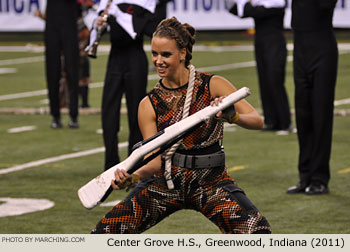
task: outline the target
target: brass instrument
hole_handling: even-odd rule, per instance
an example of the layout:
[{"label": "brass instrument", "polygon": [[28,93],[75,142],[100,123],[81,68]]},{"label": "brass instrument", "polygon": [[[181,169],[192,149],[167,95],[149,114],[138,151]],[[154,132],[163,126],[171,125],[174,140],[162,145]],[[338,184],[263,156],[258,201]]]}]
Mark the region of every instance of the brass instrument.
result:
[{"label": "brass instrument", "polygon": [[97,49],[99,45],[103,35],[107,29],[108,25],[107,21],[108,17],[108,11],[109,7],[113,0],[109,0],[104,11],[101,13],[102,19],[103,17],[103,22],[101,25],[96,28],[92,28],[91,32],[89,33],[96,32],[96,36],[92,45],[89,43],[88,47],[84,50],[87,51],[87,55],[92,58],[97,58]]}]

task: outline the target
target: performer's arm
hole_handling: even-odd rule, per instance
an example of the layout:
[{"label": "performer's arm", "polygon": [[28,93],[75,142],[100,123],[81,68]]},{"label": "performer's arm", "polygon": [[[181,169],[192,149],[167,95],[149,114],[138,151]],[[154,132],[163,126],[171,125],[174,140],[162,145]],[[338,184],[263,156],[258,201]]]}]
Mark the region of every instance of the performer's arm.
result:
[{"label": "performer's arm", "polygon": [[[148,97],[145,97],[140,103],[139,107],[138,116],[139,125],[143,138],[147,139],[153,136],[157,133],[156,120],[156,116],[152,105]],[[133,173],[141,180],[149,178],[161,169],[161,154]],[[115,173],[115,177],[116,183],[112,183],[112,187],[117,190],[123,188],[117,185],[128,179],[130,180],[132,175],[128,174],[125,170],[117,169]],[[151,155],[153,152],[148,154],[145,158]],[[159,149],[157,149],[154,152],[155,152]]]},{"label": "performer's arm", "polygon": [[256,18],[262,18],[275,15],[283,14],[285,7],[286,4],[284,0],[277,0],[273,2],[270,2],[268,6],[267,7],[262,4],[253,4],[253,2],[249,0],[236,0],[236,4],[231,7],[230,11],[231,13],[240,17],[243,18],[251,17]]},{"label": "performer's arm", "polygon": [[[140,103],[138,113],[138,120],[141,133],[142,133],[143,139],[147,139],[157,134],[156,115],[154,109],[148,96],[146,96]],[[146,178],[151,177],[154,173],[159,171],[161,168],[161,157],[160,155],[141,168],[138,171],[141,177],[142,178]],[[149,153],[146,157],[150,155]],[[157,150],[153,151],[156,152]]]},{"label": "performer's arm", "polygon": [[[248,103],[245,99],[243,99],[233,105],[237,114],[238,112],[238,118],[235,119],[235,123],[240,126],[247,129],[262,129],[263,125],[263,121],[261,117],[254,107]],[[216,104],[220,102],[223,98],[237,90],[229,81],[224,78],[220,76],[213,76],[210,81],[210,92],[213,98],[215,99],[213,103]],[[223,112],[219,112],[216,117],[221,117]]]}]

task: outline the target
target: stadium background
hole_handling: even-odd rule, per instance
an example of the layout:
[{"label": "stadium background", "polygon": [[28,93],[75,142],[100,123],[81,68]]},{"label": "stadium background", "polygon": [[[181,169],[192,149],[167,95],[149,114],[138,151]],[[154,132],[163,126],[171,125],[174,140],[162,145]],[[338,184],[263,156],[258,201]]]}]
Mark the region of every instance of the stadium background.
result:
[{"label": "stadium background", "polygon": [[[81,127],[77,132],[65,128],[59,132],[49,129],[50,118],[48,114],[44,65],[42,31],[45,23],[32,15],[36,8],[45,9],[45,0],[0,0],[0,233],[87,233],[114,202],[125,196],[126,192],[115,192],[107,199],[106,204],[89,211],[82,207],[76,193],[79,188],[103,170],[103,144],[100,132],[100,109],[102,88],[109,47],[108,35],[104,36],[97,60],[91,60],[92,82],[90,86],[90,109],[81,111]],[[349,129],[350,101],[350,0],[338,0],[334,21],[340,51],[336,97],[333,145],[331,164],[332,174],[330,185],[331,194],[318,197],[298,196],[286,196],[285,189],[297,181],[297,157],[298,151],[296,133],[285,136],[245,130],[226,125],[224,144],[228,154],[227,161],[228,170],[271,223],[274,233],[349,233],[350,187],[350,134]],[[229,79],[238,87],[247,86],[253,91],[248,101],[261,111],[253,50],[253,20],[240,20],[226,13],[224,0],[177,0],[169,4],[168,15],[178,17],[181,21],[193,24],[198,30],[193,63],[198,69],[219,74]],[[190,210],[176,213],[147,232],[152,233],[219,233],[218,229],[202,216]],[[290,10],[288,7],[285,24],[289,53],[287,68],[286,85],[292,109],[294,105],[293,97],[294,93],[292,70],[292,37],[289,25]],[[125,142],[128,134],[126,115],[122,114],[121,142]],[[150,67],[149,88],[153,86],[158,76]],[[126,158],[125,145],[121,145],[121,156]],[[149,40],[145,46],[149,57]],[[64,124],[69,116],[63,115]]]}]

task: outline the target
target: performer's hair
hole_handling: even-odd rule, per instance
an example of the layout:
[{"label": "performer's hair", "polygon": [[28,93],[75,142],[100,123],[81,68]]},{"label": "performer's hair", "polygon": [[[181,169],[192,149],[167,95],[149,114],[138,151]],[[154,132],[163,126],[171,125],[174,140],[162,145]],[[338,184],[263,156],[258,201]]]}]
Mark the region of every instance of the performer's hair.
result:
[{"label": "performer's hair", "polygon": [[186,48],[186,53],[185,64],[186,68],[190,63],[191,58],[192,60],[192,49],[195,42],[195,30],[192,26],[187,23],[182,24],[174,17],[168,18],[161,21],[153,34],[153,37],[157,36],[160,37],[167,37],[175,40],[178,48],[180,49]]}]

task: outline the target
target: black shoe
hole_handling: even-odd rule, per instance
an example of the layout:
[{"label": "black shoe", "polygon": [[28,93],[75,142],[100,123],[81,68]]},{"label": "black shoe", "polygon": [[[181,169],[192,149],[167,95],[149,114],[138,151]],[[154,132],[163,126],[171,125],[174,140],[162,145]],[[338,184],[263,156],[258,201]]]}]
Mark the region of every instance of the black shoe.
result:
[{"label": "black shoe", "polygon": [[312,184],[305,189],[305,193],[308,195],[312,195],[327,194],[329,193],[329,190],[327,186],[321,183],[316,183],[318,184]]},{"label": "black shoe", "polygon": [[288,188],[286,193],[289,194],[294,194],[305,193],[305,191],[307,187],[299,183],[296,185]]},{"label": "black shoe", "polygon": [[79,124],[77,120],[75,119],[71,119],[68,124],[68,127],[72,129],[76,129],[79,128]]},{"label": "black shoe", "polygon": [[63,127],[60,119],[58,118],[53,118],[52,122],[51,123],[51,128],[56,129],[62,128]]}]

